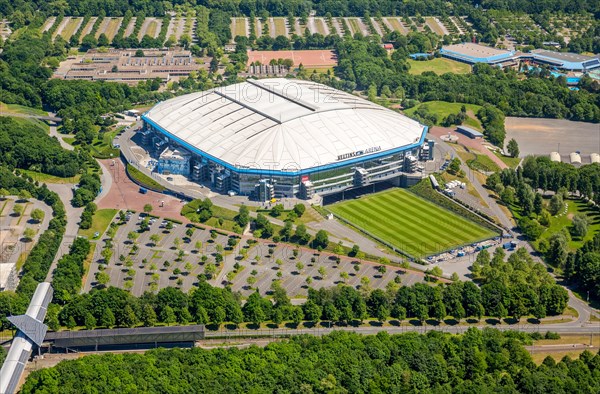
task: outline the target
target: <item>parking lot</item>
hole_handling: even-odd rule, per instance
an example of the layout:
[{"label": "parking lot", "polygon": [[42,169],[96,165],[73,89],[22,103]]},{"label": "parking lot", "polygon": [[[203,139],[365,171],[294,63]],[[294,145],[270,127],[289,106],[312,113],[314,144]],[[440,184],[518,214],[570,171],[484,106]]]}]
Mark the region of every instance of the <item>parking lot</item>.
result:
[{"label": "parking lot", "polygon": [[[389,266],[384,270],[378,270],[379,264],[359,262],[347,257],[341,257],[340,264],[336,263],[336,256],[323,253],[319,255],[312,250],[285,244],[271,244],[263,242],[247,243],[251,238],[241,238],[234,247],[228,246],[229,236],[208,229],[176,224],[170,229],[167,221],[160,218],[149,221],[148,231],[140,231],[144,214],[132,213],[130,219],[120,224],[119,215],[113,220],[116,227],[112,242],[112,256],[105,264],[102,251],[109,239],[110,228],[97,243],[90,269],[85,281],[84,292],[100,284],[96,281],[96,273],[103,267],[109,278],[107,285],[128,289],[136,296],[170,286],[180,287],[184,291],[191,289],[198,280],[197,276],[215,270],[209,283],[219,286],[231,285],[232,289],[247,296],[257,289],[264,295],[269,293],[272,281],[279,280],[290,296],[306,296],[309,286],[315,288],[328,287],[343,282],[356,287],[385,288],[388,282],[395,280],[400,284],[409,285],[422,280],[424,274]],[[219,255],[223,257],[221,264],[216,264]],[[155,234],[160,240],[153,239]],[[193,231],[189,236],[190,227]]]}]

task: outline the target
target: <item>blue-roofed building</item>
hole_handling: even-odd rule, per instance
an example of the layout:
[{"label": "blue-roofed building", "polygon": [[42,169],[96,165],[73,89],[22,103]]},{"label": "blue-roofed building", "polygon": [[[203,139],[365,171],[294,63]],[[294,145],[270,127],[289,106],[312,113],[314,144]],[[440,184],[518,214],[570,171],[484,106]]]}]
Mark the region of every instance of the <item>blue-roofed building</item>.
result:
[{"label": "blue-roofed building", "polygon": [[479,139],[483,138],[484,135],[480,132],[471,128],[464,126],[461,125],[457,126],[457,131],[473,139]]},{"label": "blue-roofed building", "polygon": [[431,57],[432,55],[428,53],[412,53],[414,54],[409,54],[409,57],[414,60],[421,59],[427,59]]},{"label": "blue-roofed building", "polygon": [[519,57],[524,60],[528,59],[535,63],[549,65],[561,70],[586,72],[600,68],[600,55],[590,56],[566,52],[558,52],[541,49],[537,49],[527,53],[523,54]]},{"label": "blue-roofed building", "polygon": [[469,64],[483,63],[502,66],[506,63],[512,63],[515,59],[515,52],[513,51],[504,50],[473,43],[462,43],[460,44],[455,44],[442,47],[440,54],[444,57]]}]

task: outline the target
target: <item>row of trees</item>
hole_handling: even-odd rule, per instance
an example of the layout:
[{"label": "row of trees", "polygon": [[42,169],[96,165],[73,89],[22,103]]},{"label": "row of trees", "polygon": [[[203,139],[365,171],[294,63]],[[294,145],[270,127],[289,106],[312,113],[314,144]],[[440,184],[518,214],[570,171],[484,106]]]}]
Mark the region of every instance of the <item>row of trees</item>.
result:
[{"label": "row of trees", "polygon": [[600,390],[600,356],[587,350],[574,360],[567,356],[557,363],[549,356],[538,367],[523,345],[532,343],[531,338],[542,336],[513,332],[502,332],[492,329],[469,329],[465,334],[456,336],[433,331],[423,335],[412,333],[393,335],[382,332],[374,336],[365,336],[349,332],[335,332],[323,337],[305,335],[269,344],[265,347],[252,347],[242,350],[236,348],[207,350],[201,348],[183,349],[156,349],[143,353],[131,353],[94,355],[63,362],[52,368],[38,370],[31,373],[20,391],[26,394],[42,391],[51,393],[108,392],[142,391],[147,392],[272,392],[309,393],[382,392],[390,393],[419,392],[504,392],[518,393],[567,392],[595,393]]},{"label": "row of trees", "polygon": [[91,247],[89,240],[78,236],[74,241],[69,250],[69,253],[62,256],[58,262],[53,274],[52,284],[54,291],[54,300],[58,303],[63,303],[69,300],[73,295],[78,293],[81,288],[84,269],[84,262],[90,251]]}]

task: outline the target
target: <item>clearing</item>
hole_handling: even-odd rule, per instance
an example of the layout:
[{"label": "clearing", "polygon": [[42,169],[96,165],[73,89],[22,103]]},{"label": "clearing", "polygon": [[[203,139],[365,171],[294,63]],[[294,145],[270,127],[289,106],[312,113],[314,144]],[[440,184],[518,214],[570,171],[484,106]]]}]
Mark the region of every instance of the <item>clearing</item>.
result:
[{"label": "clearing", "polygon": [[404,189],[393,189],[354,200],[350,200],[332,205],[328,209],[356,226],[414,256],[421,257],[434,254],[463,245],[473,243],[494,236],[493,232],[421,198]]},{"label": "clearing", "polygon": [[425,102],[404,111],[405,115],[412,116],[421,106],[426,106],[429,113],[436,114],[438,117],[438,121],[435,125],[439,125],[448,115],[459,113],[463,105],[467,108],[467,118],[463,124],[477,130],[482,131],[483,129],[479,120],[475,115],[482,106],[472,104],[454,103],[442,101],[428,101],[430,102]]}]

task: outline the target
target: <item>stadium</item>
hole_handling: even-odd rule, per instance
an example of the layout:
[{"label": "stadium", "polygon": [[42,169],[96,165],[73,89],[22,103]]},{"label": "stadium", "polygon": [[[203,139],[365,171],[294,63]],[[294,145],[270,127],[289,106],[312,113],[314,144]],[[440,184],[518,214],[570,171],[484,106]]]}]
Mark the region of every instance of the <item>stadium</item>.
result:
[{"label": "stadium", "polygon": [[433,142],[425,143],[427,127],[399,113],[350,94],[310,81],[276,78],[250,81],[185,95],[159,103],[143,115],[144,126],[141,132],[157,162],[154,171],[164,175],[173,174],[183,175],[194,181],[208,185],[218,192],[247,195],[263,202],[276,197],[295,197],[310,199],[316,194],[325,195],[386,181],[399,186],[409,178],[419,177],[419,160],[430,160],[433,153]]}]

